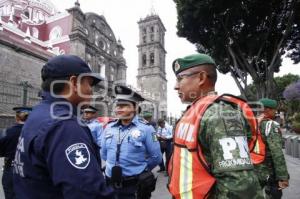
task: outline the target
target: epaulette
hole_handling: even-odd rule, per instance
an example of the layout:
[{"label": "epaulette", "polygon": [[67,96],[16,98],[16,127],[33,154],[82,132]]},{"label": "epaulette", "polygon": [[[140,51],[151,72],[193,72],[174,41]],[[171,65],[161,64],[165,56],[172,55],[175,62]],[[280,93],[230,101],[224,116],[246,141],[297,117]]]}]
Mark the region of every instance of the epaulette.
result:
[{"label": "epaulette", "polygon": [[146,120],[142,118],[137,119],[140,120],[138,121],[144,124],[149,125],[151,124]]}]

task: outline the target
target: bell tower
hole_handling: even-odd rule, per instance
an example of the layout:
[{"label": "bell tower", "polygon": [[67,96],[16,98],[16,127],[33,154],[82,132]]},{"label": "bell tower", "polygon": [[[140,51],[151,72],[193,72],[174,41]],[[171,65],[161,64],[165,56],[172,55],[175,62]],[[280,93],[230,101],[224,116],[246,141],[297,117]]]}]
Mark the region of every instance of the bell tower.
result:
[{"label": "bell tower", "polygon": [[164,39],[166,30],[159,16],[155,14],[153,14],[142,19],[138,22],[139,28],[139,34],[138,55],[139,63],[138,67],[137,84],[140,89],[145,92],[149,93],[156,102],[156,106],[157,116],[160,118],[167,116],[167,83],[165,65],[166,50],[165,49],[165,39]]}]

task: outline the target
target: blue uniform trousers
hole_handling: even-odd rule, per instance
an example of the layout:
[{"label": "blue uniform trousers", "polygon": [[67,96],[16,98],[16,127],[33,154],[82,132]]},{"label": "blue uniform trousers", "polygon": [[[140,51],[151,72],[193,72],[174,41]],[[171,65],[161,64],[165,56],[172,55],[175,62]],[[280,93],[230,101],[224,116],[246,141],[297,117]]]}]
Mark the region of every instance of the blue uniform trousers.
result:
[{"label": "blue uniform trousers", "polygon": [[[163,157],[164,153],[166,158],[166,162],[165,164],[163,158],[162,161],[159,165],[161,171],[167,170],[168,169],[168,165],[170,158],[172,154],[172,140],[167,140],[162,142],[164,142],[164,144],[161,144],[161,151]],[[159,142],[161,143],[161,141]]]},{"label": "blue uniform trousers", "polygon": [[16,199],[13,187],[13,167],[9,166],[10,167],[5,167],[3,171],[2,182],[5,198],[6,199]]}]

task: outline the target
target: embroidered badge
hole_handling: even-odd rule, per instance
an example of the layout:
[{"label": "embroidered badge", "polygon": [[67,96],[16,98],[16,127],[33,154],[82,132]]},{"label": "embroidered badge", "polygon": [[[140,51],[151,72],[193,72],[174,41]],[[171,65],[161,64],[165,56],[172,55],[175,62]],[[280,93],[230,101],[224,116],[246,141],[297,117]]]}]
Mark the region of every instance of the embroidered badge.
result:
[{"label": "embroidered badge", "polygon": [[157,142],[158,140],[157,135],[154,133],[152,133],[152,138],[153,142]]},{"label": "embroidered badge", "polygon": [[77,143],[68,147],[65,151],[65,153],[69,162],[71,163],[71,165],[78,169],[84,169],[89,165],[90,161],[90,154],[86,144],[82,143]]},{"label": "embroidered badge", "polygon": [[138,130],[136,129],[131,132],[131,136],[136,139],[137,138],[141,136],[141,132]]},{"label": "embroidered badge", "polygon": [[176,73],[180,68],[180,66],[177,60],[174,65],[174,69]]}]

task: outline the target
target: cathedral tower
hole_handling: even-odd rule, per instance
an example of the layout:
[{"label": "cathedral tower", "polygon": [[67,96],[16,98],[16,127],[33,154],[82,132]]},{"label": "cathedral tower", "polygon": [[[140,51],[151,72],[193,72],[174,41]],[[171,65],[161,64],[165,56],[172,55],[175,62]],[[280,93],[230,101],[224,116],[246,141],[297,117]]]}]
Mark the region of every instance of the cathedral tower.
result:
[{"label": "cathedral tower", "polygon": [[164,45],[164,38],[166,30],[161,20],[158,15],[153,14],[142,19],[138,22],[139,28],[139,38],[138,53],[139,61],[137,81],[138,88],[145,92],[149,93],[155,101],[157,107],[155,107],[156,115],[158,118],[165,117],[167,113],[167,83],[165,65],[165,59],[166,53]]}]

